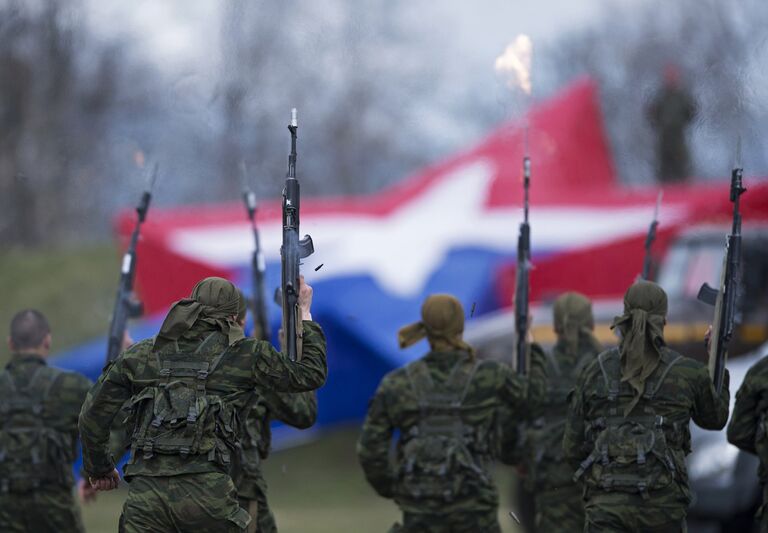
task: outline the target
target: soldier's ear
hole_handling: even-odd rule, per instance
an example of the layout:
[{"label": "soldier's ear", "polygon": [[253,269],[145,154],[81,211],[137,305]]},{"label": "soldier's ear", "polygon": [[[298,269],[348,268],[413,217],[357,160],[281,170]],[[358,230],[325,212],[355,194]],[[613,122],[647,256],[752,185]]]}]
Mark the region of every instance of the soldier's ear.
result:
[{"label": "soldier's ear", "polygon": [[47,351],[51,350],[52,341],[52,337],[51,333],[48,333],[44,338],[42,342],[42,347]]},{"label": "soldier's ear", "polygon": [[15,348],[12,341],[10,336],[8,336],[7,339],[7,345],[10,351],[13,352],[15,351]]}]

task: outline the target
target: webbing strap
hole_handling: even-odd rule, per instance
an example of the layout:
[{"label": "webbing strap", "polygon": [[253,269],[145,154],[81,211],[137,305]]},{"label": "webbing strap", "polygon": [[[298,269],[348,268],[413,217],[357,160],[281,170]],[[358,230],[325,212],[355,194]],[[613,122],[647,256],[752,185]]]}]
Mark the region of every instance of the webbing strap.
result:
[{"label": "webbing strap", "polygon": [[4,384],[9,388],[9,392],[7,396],[8,398],[12,398],[15,395],[16,389],[15,383],[9,371],[6,370],[0,374],[0,378],[5,382]]},{"label": "webbing strap", "polygon": [[681,355],[677,354],[675,358],[670,362],[668,364],[659,378],[652,389],[649,389],[645,394],[646,399],[650,400],[654,398],[655,395],[658,391],[671,370],[674,365],[678,363],[682,359]]},{"label": "webbing strap", "polygon": [[[476,361],[458,360],[454,365],[445,383],[439,387],[441,393],[445,394],[446,398],[451,400],[451,403],[458,405],[462,404],[468,391],[469,387],[480,363]],[[430,405],[431,394],[439,391],[432,378],[427,364],[423,360],[419,360],[406,366],[406,374],[415,394],[423,405]]]},{"label": "webbing strap", "polygon": [[550,351],[544,350],[545,356],[550,366],[553,371],[554,375],[559,377],[562,376],[562,371],[556,357],[555,357],[554,353]]},{"label": "webbing strap", "polygon": [[215,331],[214,331],[207,336],[198,346],[194,353],[197,354],[202,353],[204,348],[207,348],[208,346],[216,336],[219,332]]}]

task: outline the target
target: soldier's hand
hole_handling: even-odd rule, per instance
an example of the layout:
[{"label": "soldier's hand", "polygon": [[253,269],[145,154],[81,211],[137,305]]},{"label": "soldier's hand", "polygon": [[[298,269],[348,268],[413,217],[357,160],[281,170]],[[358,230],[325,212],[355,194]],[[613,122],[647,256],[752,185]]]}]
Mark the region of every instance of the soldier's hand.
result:
[{"label": "soldier's hand", "polygon": [[115,468],[111,473],[101,477],[93,477],[89,478],[91,486],[97,491],[107,491],[116,489],[118,487],[120,478],[119,473]]},{"label": "soldier's hand", "polygon": [[125,329],[123,336],[121,348],[121,351],[124,351],[134,344],[134,340],[131,336],[129,332]]},{"label": "soldier's hand", "polygon": [[84,478],[81,478],[78,483],[77,490],[80,501],[85,504],[92,502],[96,499],[97,492],[95,488],[91,485],[89,481]]},{"label": "soldier's hand", "polygon": [[704,339],[705,346],[708,351],[709,351],[712,334],[712,325],[709,325],[707,331],[705,332]]},{"label": "soldier's hand", "polygon": [[302,320],[311,320],[311,306],[313,294],[313,290],[311,286],[306,283],[303,274],[300,278],[299,292],[298,303],[301,310]]}]

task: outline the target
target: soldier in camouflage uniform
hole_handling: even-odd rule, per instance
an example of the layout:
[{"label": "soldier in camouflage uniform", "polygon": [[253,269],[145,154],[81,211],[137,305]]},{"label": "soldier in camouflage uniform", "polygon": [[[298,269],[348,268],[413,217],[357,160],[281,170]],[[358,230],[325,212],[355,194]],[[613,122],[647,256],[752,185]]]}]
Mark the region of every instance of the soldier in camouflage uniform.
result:
[{"label": "soldier in camouflage uniform", "polygon": [[565,456],[578,465],[574,478],[585,483],[585,532],[685,532],[685,519],[690,499],[685,457],[691,450],[689,420],[706,429],[719,430],[726,425],[729,403],[728,377],[726,373],[722,393],[718,396],[706,367],[697,361],[681,356],[666,347],[663,334],[667,311],[667,296],[657,284],[640,280],[630,287],[624,296],[624,314],[613,321],[621,336],[619,347],[603,352],[581,375],[572,398],[563,444]]},{"label": "soldier in camouflage uniform", "polygon": [[[432,295],[422,305],[422,320],[399,331],[399,346],[405,348],[426,337],[432,349],[427,355],[385,376],[371,402],[357,447],[358,456],[367,479],[379,495],[395,500],[403,513],[403,524],[394,526],[391,531],[431,533],[499,532],[497,491],[489,470],[493,460],[499,456],[499,422],[509,410],[520,415],[526,407],[529,384],[504,363],[477,360],[473,349],[462,340],[464,317],[462,306],[454,297],[447,295]],[[540,357],[532,357],[531,376],[538,385],[531,388],[531,396],[538,397],[543,391],[543,364]],[[397,442],[395,464],[391,464],[389,455],[392,436],[396,428],[400,434]]]},{"label": "soldier in camouflage uniform", "polygon": [[51,347],[51,336],[48,322],[39,311],[25,310],[16,314],[11,323],[9,342],[12,358],[0,376],[0,489],[0,532],[9,533],[43,532],[80,533],[84,532],[79,508],[73,496],[74,481],[72,467],[77,454],[77,416],[91,384],[87,378],[74,372],[67,372],[49,367],[46,362]]},{"label": "soldier in camouflage uniform", "polygon": [[582,484],[573,482],[573,469],[563,456],[562,443],[568,406],[567,397],[575,385],[578,376],[596,357],[602,350],[593,334],[594,322],[591,301],[579,293],[570,292],[562,295],[555,301],[553,309],[554,329],[557,336],[557,341],[551,353],[546,354],[547,383],[546,394],[539,408],[534,410],[533,421],[529,426],[526,437],[525,482],[526,489],[533,493],[535,501],[535,529],[543,533],[558,531],[580,531],[584,525],[583,492]]},{"label": "soldier in camouflage uniform", "polygon": [[[253,519],[248,528],[248,533],[277,533],[276,523],[267,501],[267,485],[262,473],[261,464],[268,456],[271,444],[271,420],[277,420],[300,429],[305,429],[314,425],[317,415],[317,401],[315,392],[295,393],[281,393],[270,390],[263,390],[253,394],[252,399],[240,417],[244,422],[244,434],[241,440],[242,450],[239,463],[232,474],[240,505]],[[244,328],[247,309],[245,297],[240,292],[241,304],[237,320]],[[279,336],[282,344],[282,329]]]},{"label": "soldier in camouflage uniform", "polygon": [[756,515],[759,521],[760,533],[768,533],[768,459],[768,428],[766,422],[768,418],[768,357],[764,357],[749,370],[743,383],[736,394],[736,399],[733,414],[727,430],[728,441],[741,449],[758,456],[760,463],[758,474],[760,481],[763,486],[763,502]]},{"label": "soldier in camouflage uniform", "polygon": [[241,431],[238,415],[247,405],[253,391],[273,389],[284,392],[302,392],[319,388],[326,379],[325,339],[319,325],[311,321],[310,307],[312,290],[301,280],[299,301],[303,320],[303,356],[300,362],[291,362],[266,342],[246,338],[236,320],[240,303],[237,288],[222,278],[207,278],[196,285],[190,298],[180,300],[171,308],[157,336],[134,344],[106,369],[89,393],[81,413],[79,425],[83,447],[84,468],[97,490],[109,490],[116,487],[119,477],[108,451],[109,427],[124,403],[130,399],[134,424],[130,458],[124,470],[130,489],[121,518],[121,530],[128,533],[150,531],[244,531],[250,521],[248,513],[239,507],[235,487],[228,473],[236,457]]},{"label": "soldier in camouflage uniform", "polygon": [[680,183],[690,177],[691,167],[689,151],[685,130],[696,115],[696,104],[689,91],[682,85],[679,69],[673,65],[668,65],[664,73],[664,83],[651,103],[648,109],[648,118],[656,134],[657,178],[660,183]]}]

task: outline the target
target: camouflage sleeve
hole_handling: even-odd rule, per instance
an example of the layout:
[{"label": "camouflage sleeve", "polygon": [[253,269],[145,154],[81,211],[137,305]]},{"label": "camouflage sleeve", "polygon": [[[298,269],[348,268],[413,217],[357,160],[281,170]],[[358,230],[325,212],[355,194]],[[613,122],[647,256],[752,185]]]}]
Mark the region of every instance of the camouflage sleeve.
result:
[{"label": "camouflage sleeve", "polygon": [[326,340],[321,328],[316,322],[303,321],[303,341],[302,356],[299,361],[291,361],[267,342],[258,342],[254,344],[245,344],[249,346],[257,346],[260,353],[254,360],[253,373],[259,383],[280,392],[302,392],[315,390],[323,385],[327,377]]},{"label": "camouflage sleeve", "polygon": [[705,365],[701,365],[698,370],[696,378],[696,389],[692,417],[693,421],[702,428],[712,430],[720,430],[724,428],[728,420],[730,396],[729,389],[729,374],[727,368],[724,376],[722,389],[720,395],[718,396],[708,370]]},{"label": "camouflage sleeve", "polygon": [[394,477],[391,470],[389,455],[394,426],[389,416],[387,408],[388,400],[387,379],[385,378],[370,403],[369,407],[357,445],[357,455],[366,478],[379,495],[385,498],[392,498],[394,493]]},{"label": "camouflage sleeve", "polygon": [[748,373],[742,385],[737,392],[733,414],[727,429],[727,436],[730,443],[745,451],[756,454],[755,442],[760,414],[765,406],[760,405],[764,389],[758,386],[753,367]]},{"label": "camouflage sleeve", "polygon": [[580,375],[575,388],[569,393],[569,406],[566,421],[566,425],[563,440],[563,449],[564,457],[570,462],[577,465],[582,461],[589,452],[584,450],[586,444],[584,439],[585,427],[585,415],[584,396],[583,392],[588,382],[590,372],[585,371]]},{"label": "camouflage sleeve", "polygon": [[89,476],[96,477],[106,475],[114,469],[115,465],[110,450],[110,430],[114,418],[131,395],[131,389],[130,380],[125,376],[125,368],[124,354],[106,368],[96,383],[88,393],[81,410],[78,424],[82,443],[83,469]]},{"label": "camouflage sleeve", "polygon": [[546,356],[541,346],[536,343],[531,344],[530,361],[530,365],[528,379],[528,395],[527,393],[528,404],[527,413],[532,413],[537,406],[542,402],[545,396],[547,383],[546,368]]},{"label": "camouflage sleeve", "polygon": [[273,419],[278,420],[294,427],[301,429],[306,429],[314,425],[317,417],[317,398],[315,392],[295,393],[278,393],[270,391],[263,391],[261,394],[267,405],[269,410],[269,416]]}]

